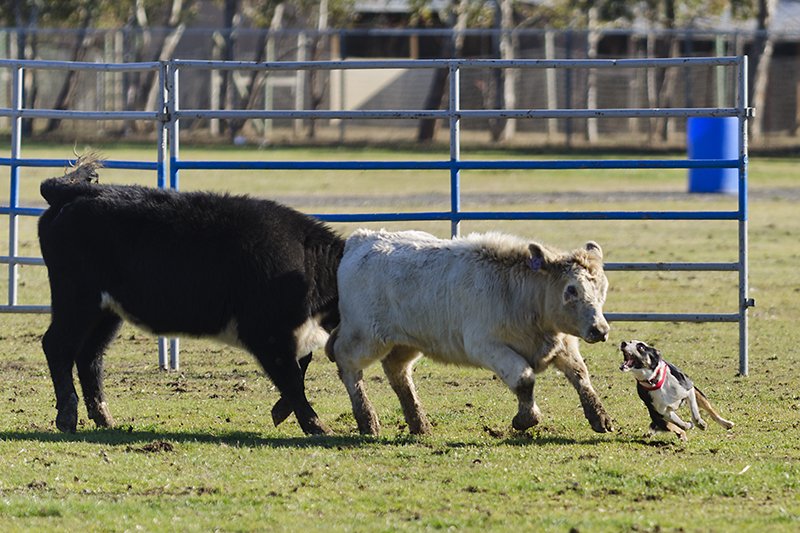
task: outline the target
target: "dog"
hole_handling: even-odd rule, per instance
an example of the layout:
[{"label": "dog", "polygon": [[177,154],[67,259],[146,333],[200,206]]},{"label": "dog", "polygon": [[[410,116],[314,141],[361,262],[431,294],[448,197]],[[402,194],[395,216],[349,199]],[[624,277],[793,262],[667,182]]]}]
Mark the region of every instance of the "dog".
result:
[{"label": "dog", "polygon": [[[707,424],[701,417],[698,407],[702,407],[712,419],[726,429],[734,428],[734,423],[724,419],[717,414],[704,394],[694,386],[690,379],[676,367],[663,359],[660,351],[639,340],[631,340],[620,344],[620,349],[624,356],[624,361],[620,366],[620,370],[626,372],[630,371],[637,380],[637,393],[648,408],[652,421],[649,427],[648,437],[657,432],[674,432],[683,441],[687,441],[686,431],[696,426],[702,430],[706,430]],[[685,422],[677,415],[677,410],[688,401],[693,422]]]}]

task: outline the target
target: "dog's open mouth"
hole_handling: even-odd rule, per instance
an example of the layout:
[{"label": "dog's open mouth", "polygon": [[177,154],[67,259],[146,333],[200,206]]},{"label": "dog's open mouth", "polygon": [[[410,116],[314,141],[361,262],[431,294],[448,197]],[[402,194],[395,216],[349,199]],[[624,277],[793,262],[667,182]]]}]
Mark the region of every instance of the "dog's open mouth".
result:
[{"label": "dog's open mouth", "polygon": [[625,359],[619,368],[622,371],[627,371],[631,370],[634,366],[635,362],[634,358],[623,352]]},{"label": "dog's open mouth", "polygon": [[622,371],[628,371],[635,367],[636,361],[636,354],[635,349],[633,349],[632,343],[622,342],[620,346],[620,350],[624,358],[623,362],[619,368]]}]

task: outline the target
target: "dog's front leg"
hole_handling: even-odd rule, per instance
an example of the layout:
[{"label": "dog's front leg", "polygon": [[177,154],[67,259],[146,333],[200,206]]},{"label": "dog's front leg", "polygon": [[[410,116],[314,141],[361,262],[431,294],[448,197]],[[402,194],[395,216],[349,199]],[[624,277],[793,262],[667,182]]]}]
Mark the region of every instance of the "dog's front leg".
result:
[{"label": "dog's front leg", "polygon": [[701,417],[694,388],[689,391],[688,399],[692,420],[696,426],[702,430],[706,430],[707,424]]},{"label": "dog's front leg", "polygon": [[688,430],[693,429],[694,426],[692,422],[685,422],[679,417],[675,411],[670,409],[667,413],[666,420],[667,423],[672,423],[684,430]]},{"label": "dog's front leg", "polygon": [[678,436],[681,441],[686,442],[688,441],[688,439],[685,431],[671,422],[666,422],[666,426],[669,431],[674,433]]}]

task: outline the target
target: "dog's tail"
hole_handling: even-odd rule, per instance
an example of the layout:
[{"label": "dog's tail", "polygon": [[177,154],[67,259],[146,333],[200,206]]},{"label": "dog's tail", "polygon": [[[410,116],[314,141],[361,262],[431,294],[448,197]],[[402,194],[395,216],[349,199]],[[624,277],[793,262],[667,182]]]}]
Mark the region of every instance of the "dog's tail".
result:
[{"label": "dog's tail", "polygon": [[734,423],[723,418],[714,410],[705,394],[695,386],[694,388],[697,404],[709,414],[712,419],[726,429],[730,429],[734,427]]},{"label": "dog's tail", "polygon": [[102,162],[96,152],[78,157],[73,167],[72,171],[62,176],[48,179],[42,182],[39,192],[51,207],[60,207],[80,196],[95,196],[100,192],[96,185],[98,176],[97,170],[102,167]]}]

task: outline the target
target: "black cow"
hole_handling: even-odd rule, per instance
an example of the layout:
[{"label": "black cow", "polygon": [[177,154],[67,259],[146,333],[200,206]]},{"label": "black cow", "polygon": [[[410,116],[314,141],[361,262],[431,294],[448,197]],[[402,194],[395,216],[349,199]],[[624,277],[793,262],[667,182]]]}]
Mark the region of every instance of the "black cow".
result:
[{"label": "black cow", "polygon": [[154,334],[213,338],[252,352],[282,394],[272,413],[276,425],[293,412],[307,434],[330,434],[309,403],[304,391],[304,375],[313,350],[323,345],[339,320],[336,275],[345,242],[319,220],[272,201],[202,192],[187,193],[136,186],[96,184],[98,162],[86,157],[70,174],[42,182],[41,193],[50,206],[41,216],[38,227],[41,250],[49,275],[52,305],[51,323],[42,341],[55,389],[58,430],[72,432],[76,431],[78,401],[71,370],[76,365],[89,417],[100,427],[114,426],[103,392],[103,353],[116,335],[123,319]]}]

